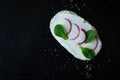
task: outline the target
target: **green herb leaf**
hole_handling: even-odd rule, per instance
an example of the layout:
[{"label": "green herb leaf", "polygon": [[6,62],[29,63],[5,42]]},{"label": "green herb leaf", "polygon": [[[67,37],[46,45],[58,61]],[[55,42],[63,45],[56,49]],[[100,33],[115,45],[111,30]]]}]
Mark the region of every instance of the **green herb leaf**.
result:
[{"label": "green herb leaf", "polygon": [[96,34],[97,34],[96,31],[92,30],[88,30],[87,33],[87,38],[85,42],[86,43],[90,42],[91,41],[95,38]]},{"label": "green herb leaf", "polygon": [[95,54],[94,50],[88,49],[90,48],[85,48],[81,46],[80,47],[84,56],[89,59],[93,59],[95,55]]},{"label": "green herb leaf", "polygon": [[64,29],[63,25],[59,24],[57,24],[54,29],[54,34],[57,36],[61,37],[66,40],[68,39],[68,36],[67,36],[65,28]]}]

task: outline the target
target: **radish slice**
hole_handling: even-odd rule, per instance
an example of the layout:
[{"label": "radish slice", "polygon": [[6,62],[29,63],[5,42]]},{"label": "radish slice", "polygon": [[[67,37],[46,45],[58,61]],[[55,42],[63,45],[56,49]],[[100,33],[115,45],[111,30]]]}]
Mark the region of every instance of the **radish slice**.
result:
[{"label": "radish slice", "polygon": [[69,34],[71,32],[72,26],[72,25],[71,21],[67,18],[64,19],[69,23],[69,29],[66,34]]},{"label": "radish slice", "polygon": [[74,24],[78,31],[78,33],[75,37],[70,39],[71,40],[75,40],[77,37],[78,39],[78,37],[80,34],[80,27],[76,24]]},{"label": "radish slice", "polygon": [[95,50],[97,48],[98,44],[98,40],[99,39],[95,38],[96,40],[96,44],[94,48],[92,49]]},{"label": "radish slice", "polygon": [[78,25],[77,27],[75,24],[73,24],[71,32],[68,34],[69,40],[73,40],[77,39],[80,33],[80,29]]},{"label": "radish slice", "polygon": [[81,31],[81,35],[80,35],[78,40],[76,41],[78,41],[77,44],[80,45],[84,43],[86,39],[86,33],[85,29],[82,28]]}]

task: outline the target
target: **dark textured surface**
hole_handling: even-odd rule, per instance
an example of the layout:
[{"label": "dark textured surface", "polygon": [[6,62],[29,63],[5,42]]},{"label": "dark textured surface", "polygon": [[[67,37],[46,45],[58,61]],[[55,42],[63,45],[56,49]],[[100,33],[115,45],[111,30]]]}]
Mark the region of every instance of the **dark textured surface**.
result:
[{"label": "dark textured surface", "polygon": [[[39,1],[41,0],[35,1],[23,1],[19,0],[17,1],[0,1],[0,80],[113,80],[114,75],[116,75],[119,69],[119,58],[117,50],[119,50],[118,46],[119,42],[118,35],[119,31],[118,26],[119,28],[119,21],[120,13],[119,15],[120,8],[119,4],[117,1],[111,0],[98,0],[100,1],[94,0],[47,0]],[[64,9],[71,10],[75,12],[82,17],[89,21],[97,29],[103,44],[102,50],[100,52],[95,58],[94,60],[88,62],[82,61],[76,59],[70,54],[61,46],[59,44],[52,36],[49,30],[49,25],[50,19],[59,11]]]}]

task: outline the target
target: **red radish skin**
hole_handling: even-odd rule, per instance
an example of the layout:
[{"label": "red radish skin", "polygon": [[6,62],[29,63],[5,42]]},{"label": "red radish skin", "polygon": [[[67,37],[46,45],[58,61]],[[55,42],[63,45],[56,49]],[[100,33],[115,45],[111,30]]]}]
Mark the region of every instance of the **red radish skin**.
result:
[{"label": "red radish skin", "polygon": [[[80,27],[76,24],[74,24],[76,27],[78,31],[78,33],[75,37],[70,39],[70,40],[74,40],[78,38],[80,34]],[[67,35],[71,32],[72,28],[72,23],[68,18],[64,18],[67,22],[68,20],[68,22],[70,26],[68,27],[70,27],[67,33],[66,32]],[[86,33],[85,29],[81,28],[81,30],[85,35],[85,39],[81,42],[76,43],[79,45],[80,45],[84,43],[86,39],[87,34]],[[98,43],[98,39],[96,37],[96,44],[94,48],[93,49],[94,51],[97,47]]]},{"label": "red radish skin", "polygon": [[80,34],[80,27],[76,24],[74,24],[78,31],[78,33],[75,37],[70,39],[70,40],[74,40],[77,39]]},{"label": "red radish skin", "polygon": [[70,33],[72,29],[72,25],[71,21],[67,18],[65,18],[66,22],[67,20],[68,22],[70,26],[70,27],[67,33],[65,34],[69,34]]},{"label": "red radish skin", "polygon": [[85,34],[85,38],[82,42],[76,43],[79,45],[83,44],[84,43],[86,39],[86,34],[87,36],[85,29],[82,28],[81,31]]},{"label": "red radish skin", "polygon": [[96,40],[96,44],[94,48],[92,49],[95,50],[97,48],[98,44],[98,40],[99,39],[95,38]]}]

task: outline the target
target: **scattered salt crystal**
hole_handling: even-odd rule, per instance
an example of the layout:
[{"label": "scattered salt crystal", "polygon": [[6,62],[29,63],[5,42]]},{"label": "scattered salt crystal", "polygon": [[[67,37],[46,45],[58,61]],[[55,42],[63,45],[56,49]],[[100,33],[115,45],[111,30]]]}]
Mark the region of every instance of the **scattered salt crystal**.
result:
[{"label": "scattered salt crystal", "polygon": [[47,49],[44,49],[44,52],[47,52]]},{"label": "scattered salt crystal", "polygon": [[87,73],[86,72],[86,77],[89,78],[92,76],[91,74]]},{"label": "scattered salt crystal", "polygon": [[83,6],[87,5],[85,4],[84,2]]},{"label": "scattered salt crystal", "polygon": [[88,10],[91,11],[91,9]]},{"label": "scattered salt crystal", "polygon": [[108,61],[109,62],[111,62],[110,58]]},{"label": "scattered salt crystal", "polygon": [[85,68],[86,69],[90,66],[88,65],[86,65]]},{"label": "scattered salt crystal", "polygon": [[55,53],[57,50],[58,49],[54,49]]},{"label": "scattered salt crystal", "polygon": [[78,65],[77,67],[76,65],[76,69],[79,69]]},{"label": "scattered salt crystal", "polygon": [[74,1],[72,0],[68,0],[72,3]]}]

